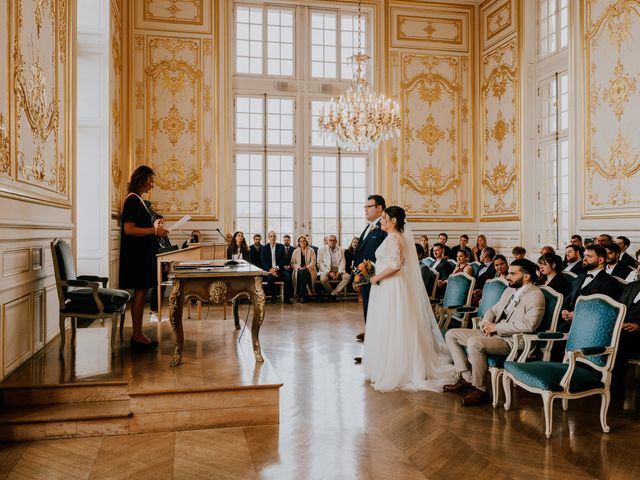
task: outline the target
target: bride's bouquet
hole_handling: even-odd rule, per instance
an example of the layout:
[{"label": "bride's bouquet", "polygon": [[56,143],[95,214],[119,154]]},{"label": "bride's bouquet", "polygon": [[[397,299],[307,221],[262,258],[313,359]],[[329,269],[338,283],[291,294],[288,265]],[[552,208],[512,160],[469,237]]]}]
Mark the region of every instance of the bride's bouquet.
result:
[{"label": "bride's bouquet", "polygon": [[370,282],[370,278],[375,275],[375,264],[369,260],[364,260],[358,265],[353,270],[355,275],[354,280],[354,286],[357,287],[371,283]]}]

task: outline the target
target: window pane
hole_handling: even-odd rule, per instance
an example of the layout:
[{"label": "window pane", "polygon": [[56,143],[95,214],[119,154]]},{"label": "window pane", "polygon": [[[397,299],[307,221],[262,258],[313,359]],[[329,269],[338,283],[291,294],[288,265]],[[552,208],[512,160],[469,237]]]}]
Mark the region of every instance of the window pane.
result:
[{"label": "window pane", "polygon": [[[346,79],[352,79],[354,75],[353,63],[351,57],[358,52],[358,15],[341,15],[341,78]],[[360,24],[361,32],[360,40],[361,46],[361,53],[366,53],[366,16],[362,15]]]},{"label": "window pane", "polygon": [[330,13],[312,12],[311,17],[311,46],[312,76],[320,78],[336,78],[336,48],[337,44],[336,27],[336,13]]},{"label": "window pane", "polygon": [[236,9],[236,69],[237,73],[246,74],[262,74],[262,9],[253,7],[239,6]]},{"label": "window pane", "polygon": [[352,156],[354,157],[342,156],[341,161],[341,235],[340,242],[343,247],[348,248],[352,238],[360,235],[366,225],[366,221],[361,207],[366,203],[366,198],[365,194],[367,182],[367,176],[365,171],[358,171],[355,167],[362,164],[366,165],[366,156]]},{"label": "window pane", "polygon": [[293,76],[293,10],[270,8],[268,10],[268,23],[267,27],[268,33],[268,51],[267,74],[272,75]]},{"label": "window pane", "polygon": [[268,154],[267,159],[267,205],[268,203],[267,231],[273,230],[277,232],[280,238],[285,234],[293,235],[293,211],[294,213],[292,192],[293,184],[293,156],[289,155]]},{"label": "window pane", "polygon": [[245,236],[250,237],[257,233],[263,233],[263,206],[262,191],[263,175],[262,166],[263,156],[259,153],[238,153],[236,156],[236,229],[244,232]]},{"label": "window pane", "polygon": [[328,156],[314,155],[311,160],[312,166],[311,180],[313,193],[312,198],[312,243],[317,246],[322,246],[324,237],[330,234],[338,234],[337,227],[337,193],[335,181],[332,183],[327,183],[327,174],[335,176],[336,156]]},{"label": "window pane", "polygon": [[321,132],[318,125],[318,121],[323,108],[328,108],[329,102],[327,101],[313,100],[311,103],[311,127],[312,131],[311,140],[311,145],[321,147],[335,147],[336,145],[335,137]]},{"label": "window pane", "polygon": [[267,118],[268,140],[268,144],[289,145],[293,145],[293,129],[294,103],[293,99],[285,98],[270,97],[267,101]]},{"label": "window pane", "polygon": [[263,99],[259,97],[241,97],[239,95],[236,99],[236,144],[263,144]]}]

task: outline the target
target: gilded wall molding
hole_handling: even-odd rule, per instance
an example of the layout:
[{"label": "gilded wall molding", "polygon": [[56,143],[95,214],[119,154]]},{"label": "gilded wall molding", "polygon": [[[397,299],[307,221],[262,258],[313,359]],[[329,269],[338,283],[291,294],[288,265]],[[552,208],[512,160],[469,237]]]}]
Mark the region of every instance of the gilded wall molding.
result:
[{"label": "gilded wall molding", "polygon": [[[487,221],[503,221],[520,219],[520,134],[519,130],[520,108],[520,85],[519,40],[517,32],[517,5],[510,0],[499,0],[483,3],[481,7],[481,35],[483,47],[491,46],[481,53],[480,62],[479,135],[480,145],[479,159],[480,169],[480,219]],[[511,32],[507,38],[505,32]]]},{"label": "gilded wall molding", "polygon": [[[68,22],[69,12],[76,4],[67,0],[40,0],[32,2],[17,0],[13,3],[12,18],[6,18],[13,25],[6,30],[14,33],[11,43],[12,58],[12,71],[3,71],[8,82],[5,91],[11,90],[11,107],[14,116],[7,115],[7,108],[0,109],[4,127],[0,125],[0,171],[7,180],[0,182],[0,194],[22,197],[40,202],[47,201],[54,205],[70,207],[68,180],[70,147],[68,143],[71,116],[69,99],[70,67],[66,58],[67,44],[72,26]],[[9,52],[9,39],[5,36],[6,47]],[[2,68],[7,69],[8,61]]]},{"label": "gilded wall molding", "polygon": [[[139,1],[130,10],[135,17],[135,25],[130,38],[132,103],[130,109],[133,128],[132,145],[134,165],[149,164],[156,173],[156,185],[151,198],[156,209],[169,219],[188,214],[195,219],[214,220],[218,214],[218,165],[217,150],[213,148],[215,104],[213,89],[216,84],[215,76],[217,61],[212,52],[217,44],[217,36],[205,33],[210,26],[214,2],[171,2],[163,0],[145,0],[144,11]],[[200,13],[205,16],[195,29],[192,20],[170,19],[171,15],[192,15],[186,11],[166,10],[181,3],[199,5]],[[183,32],[180,36],[173,35],[177,31]]]},{"label": "gilded wall molding", "polygon": [[142,30],[188,33],[205,34],[212,34],[213,0],[135,0],[134,12],[135,30]]},{"label": "gilded wall molding", "polygon": [[401,2],[391,2],[387,11],[391,39],[389,48],[390,82],[392,93],[401,105],[402,125],[400,139],[389,146],[389,178],[394,196],[413,221],[470,221],[475,218],[472,205],[473,193],[473,67],[473,8],[461,5],[440,6],[435,10],[432,5],[418,6]]},{"label": "gilded wall molding", "polygon": [[124,140],[124,110],[123,106],[124,96],[124,46],[123,13],[120,6],[116,0],[110,0],[110,41],[111,45],[110,72],[110,104],[111,116],[110,120],[111,126],[110,143],[111,179],[111,214],[117,216],[121,209],[124,191],[124,156],[123,152]]},{"label": "gilded wall molding", "polygon": [[640,196],[640,143],[635,127],[640,119],[640,67],[634,46],[640,38],[640,0],[620,0],[612,1],[594,0],[584,4],[582,10],[583,72],[585,103],[583,136],[585,153],[584,166],[583,217],[639,216]]}]

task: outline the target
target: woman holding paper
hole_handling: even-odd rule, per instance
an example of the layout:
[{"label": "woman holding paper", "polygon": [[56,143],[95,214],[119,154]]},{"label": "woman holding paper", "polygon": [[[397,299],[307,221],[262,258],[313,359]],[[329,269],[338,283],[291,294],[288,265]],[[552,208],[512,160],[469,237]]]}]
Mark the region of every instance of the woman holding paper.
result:
[{"label": "woman holding paper", "polygon": [[169,232],[163,227],[164,219],[154,217],[142,198],[143,194],[150,192],[154,188],[155,174],[150,167],[142,165],[135,169],[128,185],[128,194],[124,201],[121,219],[121,235],[119,273],[119,288],[124,289],[134,290],[131,310],[133,326],[133,333],[131,339],[131,348],[136,349],[149,349],[158,345],[157,341],[150,340],[142,331],[142,323],[145,300],[148,289],[156,285],[156,262],[155,253],[156,237],[166,236]]}]

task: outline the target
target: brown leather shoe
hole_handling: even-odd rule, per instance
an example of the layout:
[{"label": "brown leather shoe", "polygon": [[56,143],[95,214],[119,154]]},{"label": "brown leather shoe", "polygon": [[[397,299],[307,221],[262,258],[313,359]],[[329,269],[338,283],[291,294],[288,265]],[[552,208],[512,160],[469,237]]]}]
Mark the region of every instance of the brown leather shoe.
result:
[{"label": "brown leather shoe", "polygon": [[488,392],[480,390],[477,388],[473,387],[471,391],[461,398],[462,406],[477,406],[482,405],[489,402],[490,398]]},{"label": "brown leather shoe", "polygon": [[451,393],[466,393],[470,389],[474,387],[462,377],[460,377],[456,382],[452,384],[448,384],[443,386],[443,391]]},{"label": "brown leather shoe", "polygon": [[358,341],[364,341],[365,335],[365,334],[366,333],[363,332],[359,333],[356,337]]}]

